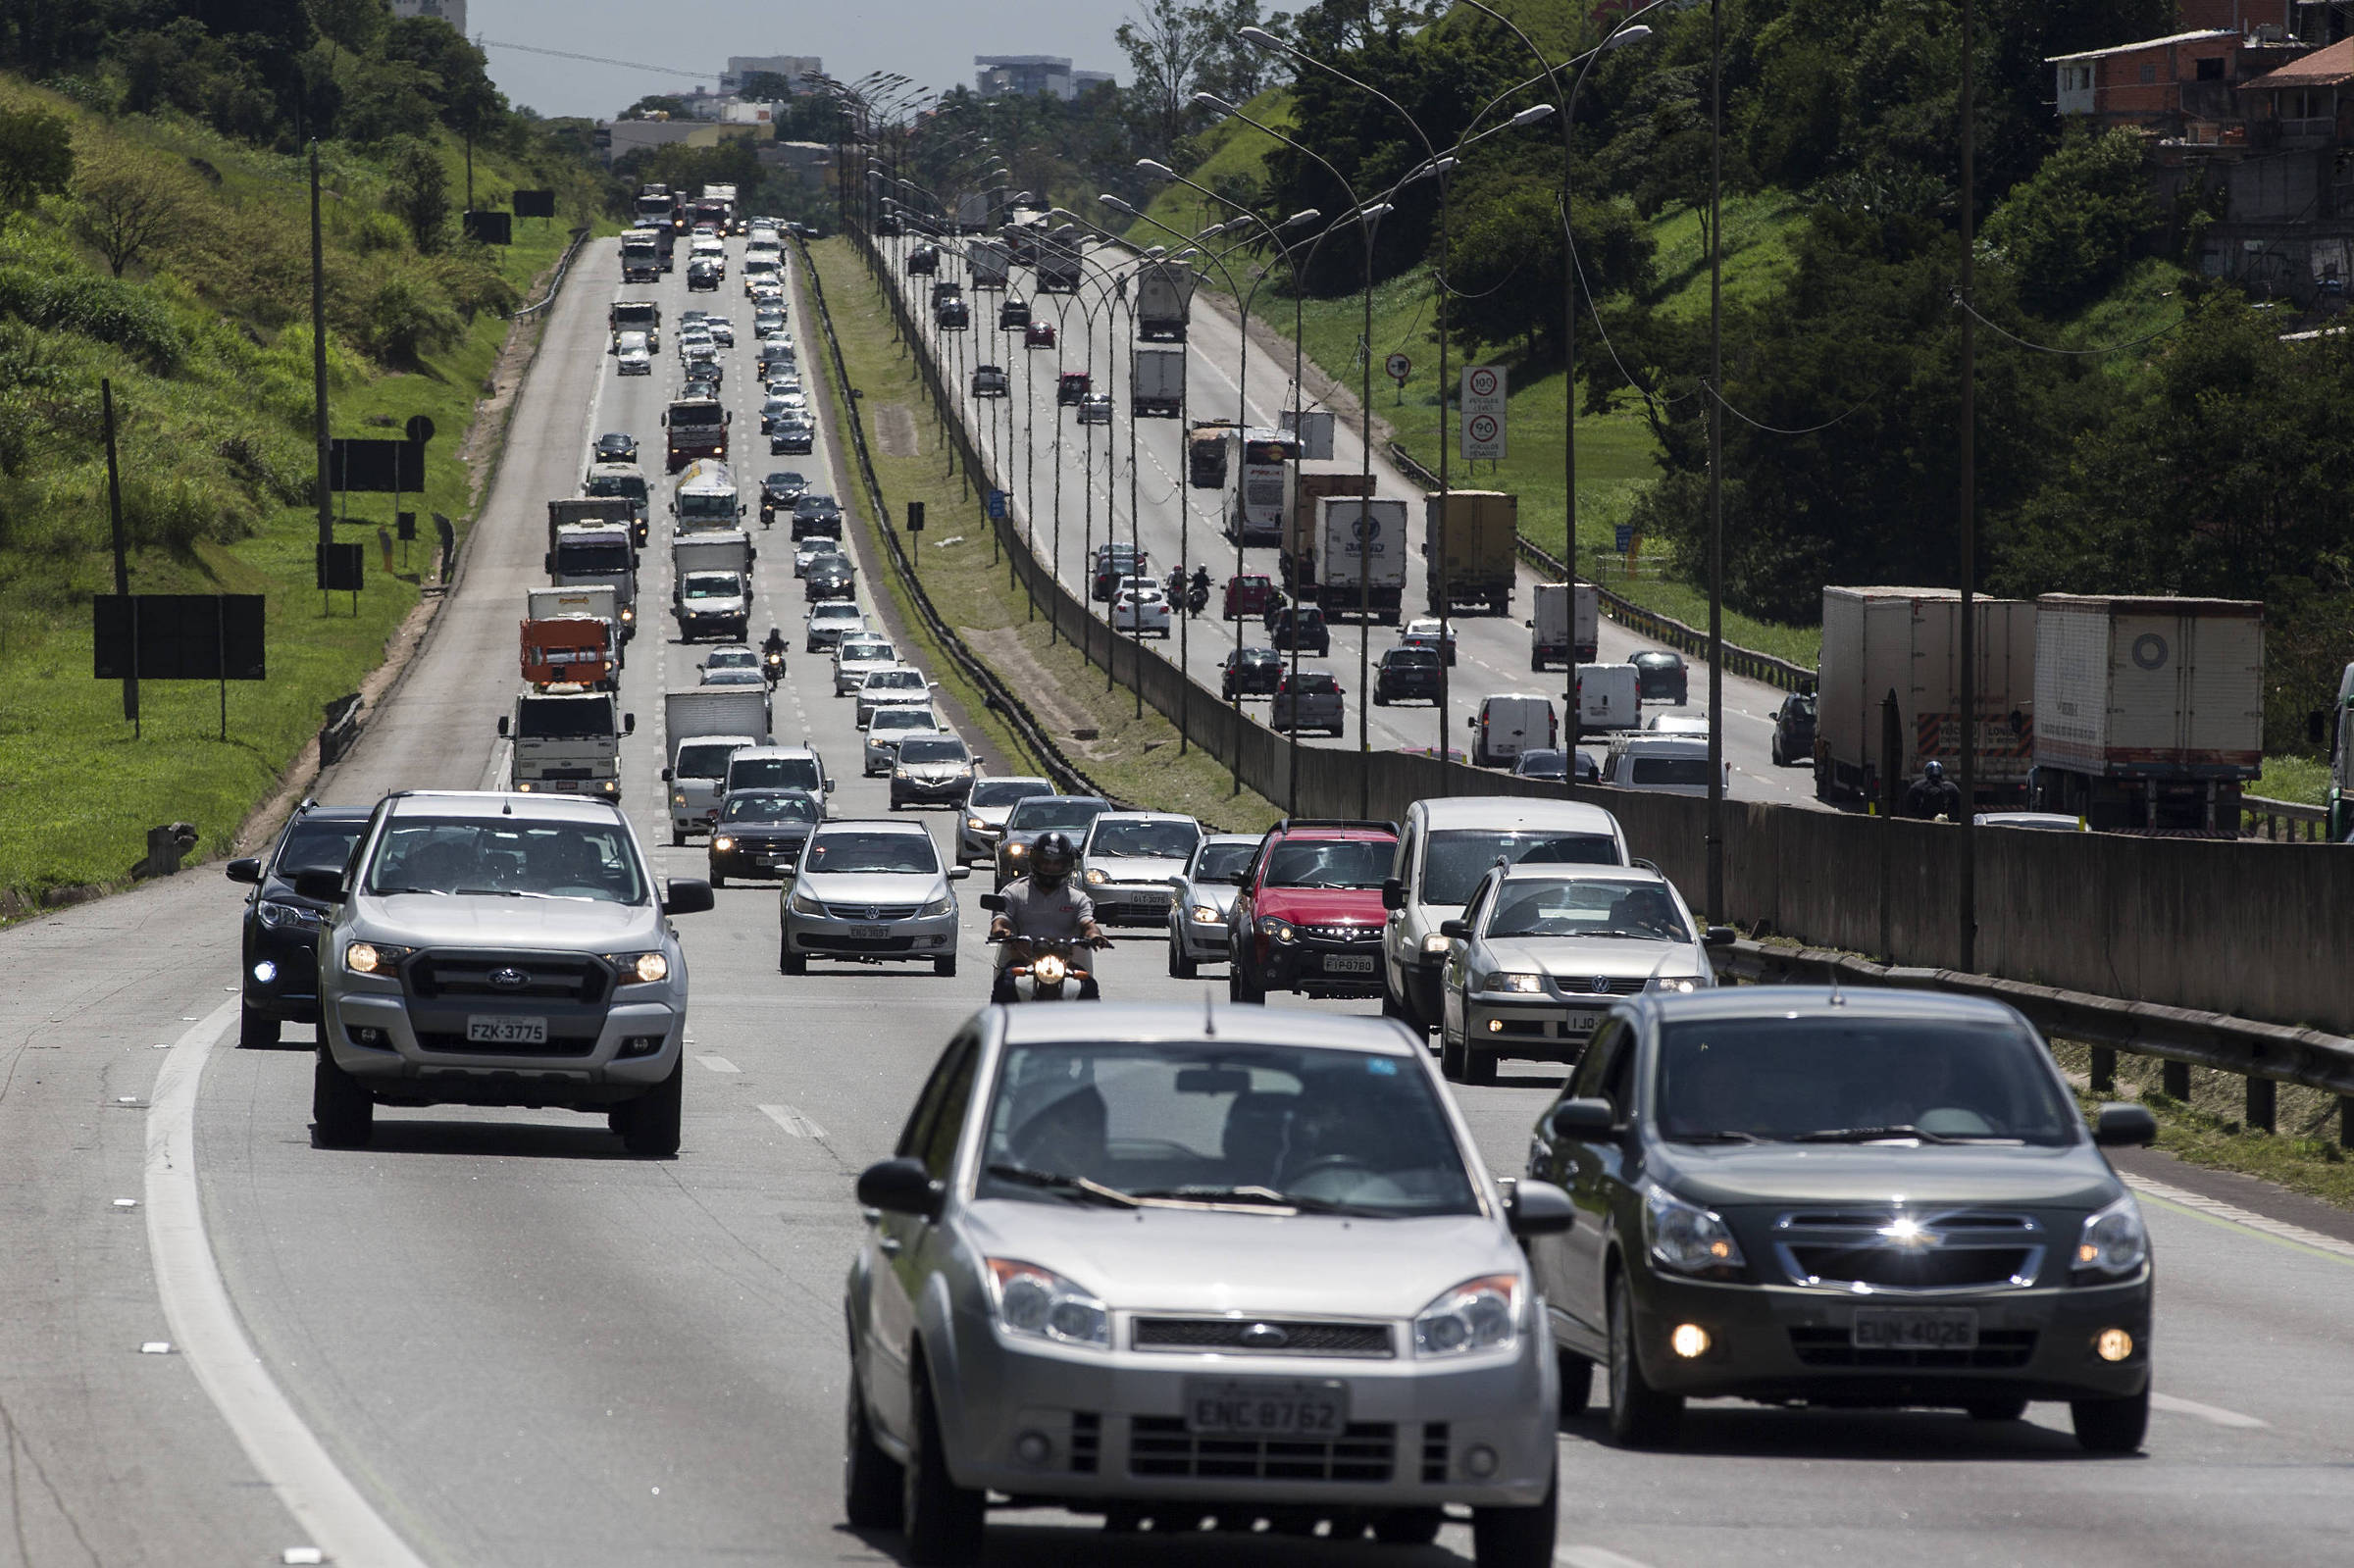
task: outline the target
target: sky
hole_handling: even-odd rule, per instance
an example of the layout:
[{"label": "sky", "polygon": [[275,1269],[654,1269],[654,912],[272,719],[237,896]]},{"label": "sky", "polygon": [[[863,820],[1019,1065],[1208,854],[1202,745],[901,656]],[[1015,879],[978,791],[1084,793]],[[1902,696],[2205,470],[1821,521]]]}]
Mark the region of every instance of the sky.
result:
[{"label": "sky", "polygon": [[975,54],[1041,54],[1070,57],[1076,68],[1129,74],[1112,32],[1131,12],[1130,0],[468,0],[467,30],[485,43],[491,76],[512,102],[550,116],[609,117],[647,93],[693,89],[694,76],[556,58],[499,46],[509,42],[695,73],[711,88],[730,55],[816,55],[829,75],[848,82],[876,70],[899,73],[936,90],[973,82]]}]

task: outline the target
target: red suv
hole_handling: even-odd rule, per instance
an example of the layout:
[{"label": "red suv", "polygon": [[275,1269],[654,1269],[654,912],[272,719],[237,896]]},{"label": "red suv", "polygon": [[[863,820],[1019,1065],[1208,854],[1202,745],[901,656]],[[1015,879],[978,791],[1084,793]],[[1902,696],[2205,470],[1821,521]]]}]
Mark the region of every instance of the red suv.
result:
[{"label": "red suv", "polygon": [[1381,895],[1398,844],[1398,828],[1390,822],[1286,819],[1268,832],[1242,882],[1229,916],[1231,1000],[1260,1002],[1270,990],[1296,991],[1315,997],[1374,996],[1381,993],[1381,940],[1387,917]]}]

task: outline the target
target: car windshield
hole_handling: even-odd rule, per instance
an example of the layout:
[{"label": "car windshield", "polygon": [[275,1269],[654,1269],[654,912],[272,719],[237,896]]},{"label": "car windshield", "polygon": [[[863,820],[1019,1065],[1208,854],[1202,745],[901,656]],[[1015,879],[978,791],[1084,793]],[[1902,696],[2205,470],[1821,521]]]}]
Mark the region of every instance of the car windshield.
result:
[{"label": "car windshield", "polygon": [[1108,802],[1096,799],[1034,799],[1021,802],[1009,816],[1007,827],[1009,833],[1085,828],[1098,816],[1109,809]]},{"label": "car windshield", "polygon": [[518,738],[556,739],[610,736],[616,733],[611,699],[603,697],[575,698],[559,697],[525,697],[519,702],[515,733]]},{"label": "car windshield", "polygon": [[1407,1058],[1358,1051],[1207,1041],[1090,1042],[1008,1046],[992,1091],[977,1196],[1038,1202],[1220,1204],[1276,1214],[1296,1210],[1378,1218],[1477,1214],[1477,1190],[1428,1077]]},{"label": "car windshield", "polygon": [[1099,822],[1095,826],[1085,852],[1090,857],[1155,858],[1183,860],[1191,855],[1201,839],[1200,828],[1190,822],[1168,821],[1137,822]]},{"label": "car windshield", "polygon": [[288,831],[279,850],[274,875],[289,882],[300,871],[324,869],[342,871],[365,825],[362,821],[320,821],[298,818]]},{"label": "car windshield", "polygon": [[758,757],[741,759],[728,768],[728,782],[731,788],[757,787],[804,790],[814,794],[823,787],[822,769],[813,757]]},{"label": "car windshield", "polygon": [[810,794],[797,790],[780,790],[746,794],[732,792],[726,801],[722,817],[729,822],[747,821],[796,823],[814,823],[821,820],[821,812]]},{"label": "car windshield", "polygon": [[1638,784],[1706,786],[1709,781],[1707,757],[1646,756],[1637,754],[1631,760],[1630,782]]},{"label": "car windshield", "polygon": [[1264,882],[1273,886],[1323,888],[1377,888],[1388,875],[1396,844],[1388,839],[1312,840],[1295,839],[1275,847]]},{"label": "car windshield", "polygon": [[1486,937],[1599,936],[1688,942],[1694,940],[1672,898],[1658,885],[1615,879],[1549,879],[1504,883],[1483,928]]},{"label": "car windshield", "polygon": [[765,677],[756,669],[733,668],[707,669],[703,674],[701,683],[706,686],[719,685],[737,685],[755,686],[765,683]]},{"label": "car windshield", "polygon": [[1466,903],[1482,876],[1501,859],[1509,863],[1615,865],[1623,863],[1615,839],[1608,834],[1534,830],[1451,830],[1432,834],[1425,853],[1420,900],[1432,905],[1460,905]]},{"label": "car windshield", "polygon": [[2042,1047],[2023,1030],[2004,1022],[1955,1019],[1795,1016],[1672,1022],[1662,1026],[1658,1077],[1658,1125],[1667,1138],[1731,1134],[1762,1139],[1836,1142],[1918,1137],[1922,1141],[1991,1139],[2063,1147],[2080,1138],[2082,1120],[2055,1080]]},{"label": "car windshield", "polygon": [[1229,879],[1247,868],[1257,849],[1257,841],[1206,844],[1202,848],[1190,874],[1196,881]]},{"label": "car windshield", "polygon": [[776,491],[796,490],[805,484],[805,480],[797,472],[780,471],[767,476],[763,482],[766,487]]},{"label": "car windshield", "polygon": [[843,603],[828,603],[817,606],[811,613],[810,619],[814,623],[856,623],[862,621],[862,613],[854,605]]},{"label": "car windshield", "polygon": [[678,778],[717,779],[727,772],[729,759],[744,742],[739,740],[725,743],[688,744],[682,746],[672,768]]},{"label": "car windshield", "polygon": [[968,761],[968,754],[962,740],[952,737],[929,738],[910,738],[901,744],[899,756],[902,763],[919,764],[954,763]]},{"label": "car windshield", "polygon": [[641,475],[629,474],[591,473],[587,481],[586,493],[592,496],[605,497],[621,497],[637,500],[645,500],[648,494],[647,485]]},{"label": "car windshield", "polygon": [[1547,779],[1563,779],[1566,771],[1566,753],[1557,750],[1523,751],[1515,763],[1514,772],[1517,776]]},{"label": "car windshield", "polygon": [[620,574],[631,572],[633,564],[632,550],[624,539],[588,542],[560,541],[555,552],[555,576],[573,576]]},{"label": "car windshield", "polygon": [[571,898],[636,905],[644,899],[644,884],[628,831],[618,824],[536,823],[510,818],[483,820],[396,818],[377,840],[368,876],[368,889],[379,896],[405,893]]},{"label": "car windshield", "polygon": [[867,691],[893,690],[915,690],[928,689],[927,682],[920,671],[908,669],[888,669],[870,673],[863,683]]},{"label": "car windshield", "polygon": [[836,875],[852,874],[937,874],[941,866],[929,833],[849,829],[821,834],[813,839],[802,863],[804,873]]},{"label": "car windshield", "polygon": [[1009,807],[1025,799],[1052,793],[1052,785],[1042,781],[985,781],[977,784],[967,803],[971,806]]},{"label": "car windshield", "polygon": [[896,649],[888,642],[845,640],[841,647],[841,660],[845,663],[861,661],[890,660],[896,658]]}]

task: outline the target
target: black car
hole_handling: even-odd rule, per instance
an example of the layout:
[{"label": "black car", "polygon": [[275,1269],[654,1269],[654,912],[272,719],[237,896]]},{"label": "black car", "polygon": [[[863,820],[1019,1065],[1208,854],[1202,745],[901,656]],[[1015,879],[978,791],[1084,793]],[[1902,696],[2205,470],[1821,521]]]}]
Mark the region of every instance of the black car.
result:
[{"label": "black car", "polygon": [[687,286],[691,291],[717,291],[720,285],[721,274],[719,266],[707,258],[694,261],[690,264]]},{"label": "black car", "polygon": [[775,471],[763,479],[760,495],[760,516],[764,524],[769,523],[775,512],[781,509],[790,513],[808,488],[806,478],[796,471]]},{"label": "black car", "polygon": [[230,880],[253,885],[244,909],[240,973],[242,984],[240,1046],[265,1047],[278,1043],[281,1024],[318,1022],[317,945],[328,904],[294,891],[295,878],[310,869],[343,872],[373,807],[327,807],[306,800],[296,809],[269,855],[230,860],[225,869]]},{"label": "black car", "polygon": [[1627,1446],[1670,1442],[1686,1399],[1730,1397],[1822,1407],[1958,1407],[1982,1422],[2017,1422],[2031,1400],[2068,1400],[2079,1443],[2092,1451],[2130,1452],[2142,1444],[2151,1388],[2152,1263],[2141,1213],[2100,1147],[2152,1142],[2157,1125],[2146,1106],[2105,1104],[2090,1130],[2045,1042],[2020,1013],[1997,1001],[1908,990],[1741,986],[1621,998],[1596,1028],[1566,1085],[1535,1124],[1527,1176],[1568,1188],[1579,1218],[1571,1231],[1531,1241],[1531,1264],[1560,1356],[1563,1412],[1582,1407],[1595,1364],[1608,1368],[1610,1433]]},{"label": "black car", "polygon": [[1285,673],[1285,665],[1281,653],[1270,647],[1246,647],[1227,653],[1220,666],[1222,697],[1230,701],[1238,696],[1272,695]]},{"label": "black car", "polygon": [[593,448],[592,463],[636,463],[639,458],[639,442],[632,433],[615,431],[599,434]]},{"label": "black car", "polygon": [[1575,783],[1597,784],[1601,783],[1600,766],[1594,757],[1582,750],[1572,753],[1557,748],[1532,748],[1521,751],[1515,759],[1511,774],[1515,777],[1562,782],[1574,756]]},{"label": "black car", "polygon": [[1403,700],[1426,700],[1435,704],[1441,699],[1444,683],[1444,666],[1440,654],[1434,649],[1412,646],[1401,646],[1384,650],[1377,665],[1371,700],[1377,706]]},{"label": "black car", "polygon": [[1817,721],[1817,696],[1812,693],[1798,693],[1785,698],[1776,713],[1770,749],[1772,762],[1778,766],[1804,766],[1813,764]]},{"label": "black car", "polygon": [[1325,658],[1330,652],[1330,632],[1320,608],[1312,605],[1298,606],[1285,604],[1272,614],[1269,629],[1271,641],[1276,648],[1290,649],[1296,639],[1302,651]]},{"label": "black car", "polygon": [[840,552],[815,557],[802,575],[805,598],[811,602],[829,599],[852,599],[855,595],[855,575],[850,563]]},{"label": "black car", "polygon": [[1681,654],[1667,649],[1645,649],[1632,654],[1627,661],[1637,671],[1637,693],[1639,700],[1669,702],[1679,706],[1686,704],[1688,693],[1688,672]]},{"label": "black car", "polygon": [[829,494],[804,492],[794,500],[793,511],[792,537],[796,540],[814,535],[839,539],[843,537],[843,511],[837,499]]},{"label": "black car", "polygon": [[960,299],[944,299],[935,308],[936,326],[942,329],[967,329],[970,326],[970,310],[966,302]]},{"label": "black car", "polygon": [[1149,553],[1140,552],[1133,544],[1105,544],[1097,547],[1092,573],[1091,593],[1096,600],[1107,602],[1113,597],[1123,578],[1146,574],[1150,561]]},{"label": "black car", "polygon": [[724,887],[727,877],[784,879],[793,876],[812,829],[824,819],[824,809],[815,797],[802,789],[754,788],[731,790],[722,797],[708,849],[708,879],[714,887]]},{"label": "black car", "polygon": [[940,252],[937,247],[926,244],[915,247],[908,252],[905,264],[906,270],[910,275],[933,275],[937,273]]},{"label": "black car", "polygon": [[769,436],[769,455],[812,455],[814,447],[814,424],[804,420],[777,426]]}]

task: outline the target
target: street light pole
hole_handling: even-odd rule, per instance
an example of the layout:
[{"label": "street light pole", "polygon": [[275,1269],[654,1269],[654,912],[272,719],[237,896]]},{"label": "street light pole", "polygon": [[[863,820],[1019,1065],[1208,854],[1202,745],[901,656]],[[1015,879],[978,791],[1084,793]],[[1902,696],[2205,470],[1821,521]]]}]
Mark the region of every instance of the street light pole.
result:
[{"label": "street light pole", "polygon": [[1721,262],[1721,0],[1711,0],[1711,109],[1712,142],[1710,205],[1711,344],[1710,465],[1710,706],[1708,743],[1709,791],[1706,835],[1706,890],[1710,922],[1719,922],[1724,916],[1722,611],[1723,571],[1721,335],[1722,322]]}]

